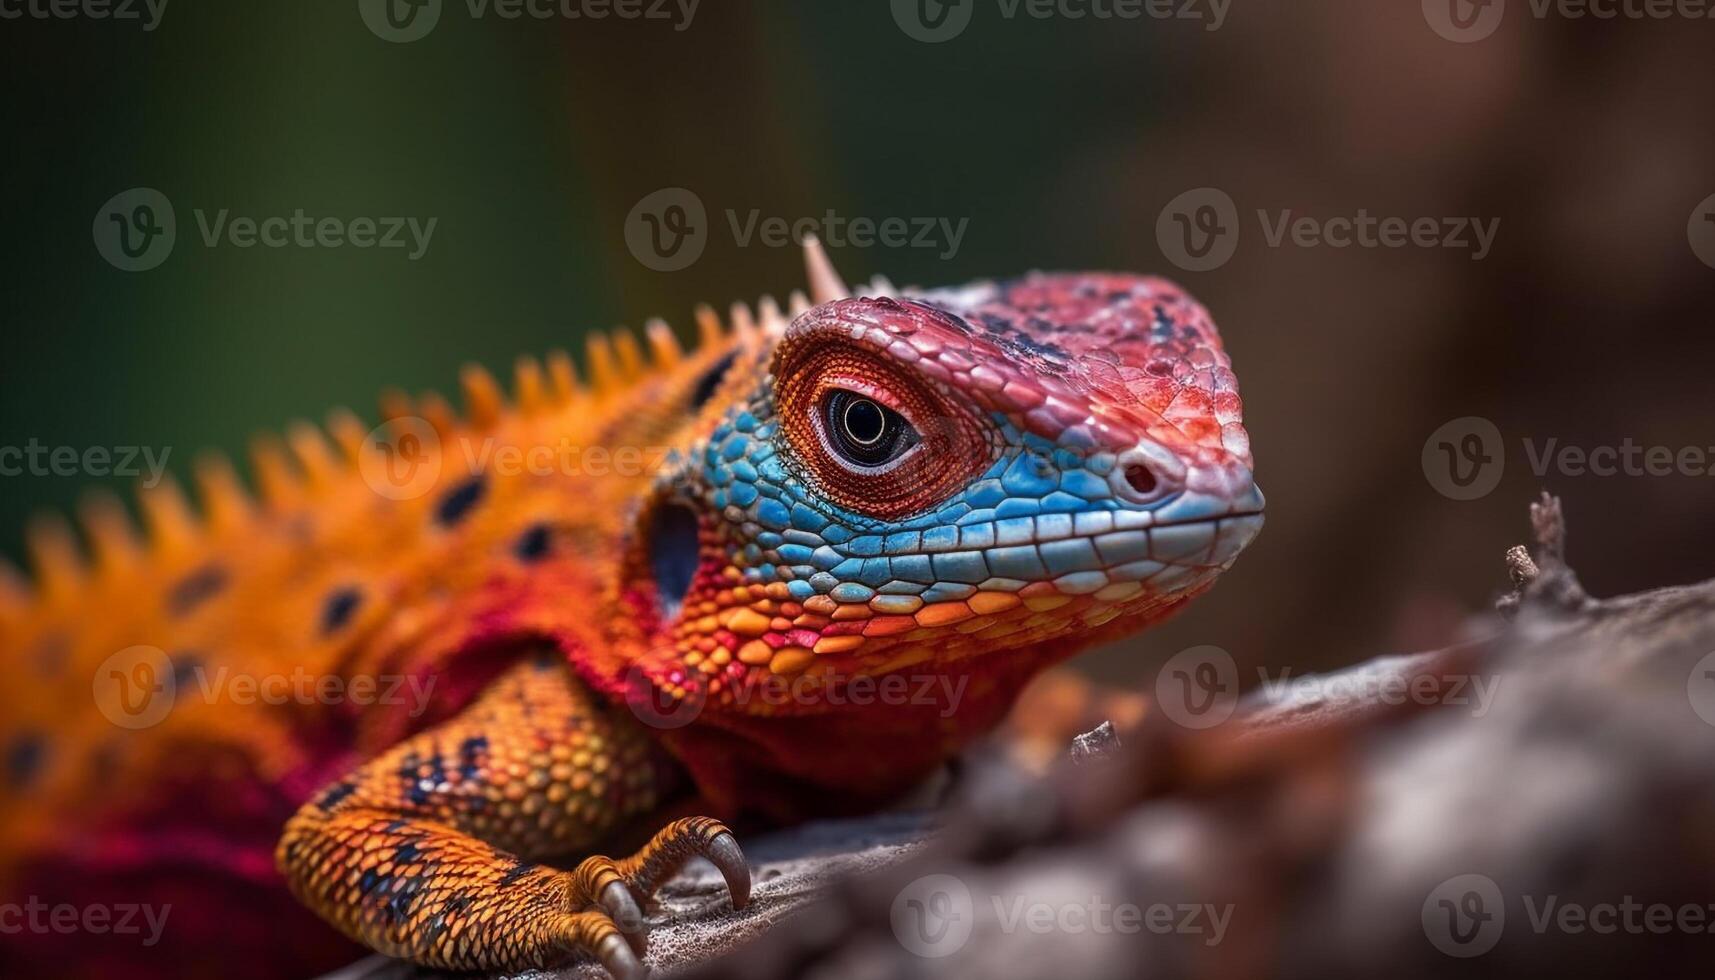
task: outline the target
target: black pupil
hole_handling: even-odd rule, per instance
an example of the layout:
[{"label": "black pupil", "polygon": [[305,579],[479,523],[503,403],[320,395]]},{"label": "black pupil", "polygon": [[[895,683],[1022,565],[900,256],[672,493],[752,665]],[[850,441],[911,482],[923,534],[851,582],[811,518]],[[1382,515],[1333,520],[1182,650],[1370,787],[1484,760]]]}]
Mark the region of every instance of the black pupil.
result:
[{"label": "black pupil", "polygon": [[887,421],[880,406],[866,398],[856,398],[849,401],[843,414],[843,420],[847,434],[860,444],[869,445],[878,442],[884,435]]},{"label": "black pupil", "polygon": [[850,391],[836,390],[831,393],[825,404],[825,426],[835,452],[846,461],[860,466],[871,467],[883,465],[901,456],[919,441],[918,433],[900,414],[867,397]]}]

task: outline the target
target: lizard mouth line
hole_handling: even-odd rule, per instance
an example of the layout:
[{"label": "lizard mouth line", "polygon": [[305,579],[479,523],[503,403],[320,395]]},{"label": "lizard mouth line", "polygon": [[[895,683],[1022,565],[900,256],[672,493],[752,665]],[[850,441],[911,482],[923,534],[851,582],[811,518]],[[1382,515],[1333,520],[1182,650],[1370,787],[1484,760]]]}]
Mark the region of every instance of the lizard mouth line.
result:
[{"label": "lizard mouth line", "polygon": [[1247,517],[1259,517],[1265,513],[1261,510],[1248,510],[1205,517],[1187,518],[1149,524],[1140,529],[1187,526],[1210,523]]}]

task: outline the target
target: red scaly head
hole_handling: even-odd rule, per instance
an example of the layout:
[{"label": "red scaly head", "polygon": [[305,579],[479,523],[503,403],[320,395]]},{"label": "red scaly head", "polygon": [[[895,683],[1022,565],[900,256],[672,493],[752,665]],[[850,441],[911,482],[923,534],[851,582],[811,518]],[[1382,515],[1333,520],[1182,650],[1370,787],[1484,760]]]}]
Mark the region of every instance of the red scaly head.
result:
[{"label": "red scaly head", "polygon": [[1114,274],[1043,274],[935,291],[863,290],[867,295],[835,299],[831,288],[788,326],[741,351],[720,388],[731,401],[711,410],[698,437],[657,487],[635,544],[638,578],[648,583],[634,598],[653,646],[629,667],[632,684],[669,706],[667,728],[694,714],[763,748],[752,754],[699,733],[671,738],[696,769],[730,771],[734,756],[865,797],[898,787],[995,723],[1029,676],[1096,641],[1139,630],[1206,589],[1258,532],[1263,519],[1235,379],[1208,314],[1180,289],[1160,279]]}]

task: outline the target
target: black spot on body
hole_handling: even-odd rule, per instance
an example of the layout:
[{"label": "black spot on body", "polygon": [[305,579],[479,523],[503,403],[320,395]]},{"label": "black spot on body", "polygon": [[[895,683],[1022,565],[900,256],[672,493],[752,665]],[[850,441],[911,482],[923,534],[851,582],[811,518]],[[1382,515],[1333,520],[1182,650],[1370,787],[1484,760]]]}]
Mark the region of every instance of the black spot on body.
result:
[{"label": "black spot on body", "polygon": [[190,573],[173,585],[167,594],[167,609],[173,616],[185,616],[223,591],[228,583],[228,576],[225,570],[217,565],[207,565]]},{"label": "black spot on body", "polygon": [[1158,339],[1166,339],[1170,338],[1174,322],[1162,304],[1156,303],[1153,308],[1152,330]]},{"label": "black spot on body", "polygon": [[469,895],[459,894],[450,898],[444,903],[438,915],[443,916],[457,916],[466,912],[473,903],[473,899]]},{"label": "black spot on body", "polygon": [[721,381],[735,363],[738,351],[735,349],[722,357],[701,376],[693,387],[688,404],[690,409],[694,411],[706,405],[717,389]]},{"label": "black spot on body", "polygon": [[516,883],[528,874],[532,869],[532,865],[521,861],[514,864],[498,882],[500,887],[506,887]]},{"label": "black spot on body", "polygon": [[317,802],[317,806],[325,812],[329,812],[341,802],[356,792],[356,785],[345,782],[341,782],[329,788]]},{"label": "black spot on body", "polygon": [[396,879],[393,888],[393,894],[386,906],[386,910],[395,922],[405,922],[409,917],[411,904],[424,885],[424,878],[416,876],[401,880]]},{"label": "black spot on body", "polygon": [[23,790],[40,771],[47,752],[47,741],[42,735],[35,733],[24,733],[14,737],[6,749],[5,764],[5,774],[8,787],[15,791]]},{"label": "black spot on body", "polygon": [[486,491],[486,482],[480,477],[472,477],[449,490],[435,508],[435,519],[438,524],[448,527],[458,524],[482,500]]},{"label": "black spot on body", "polygon": [[197,674],[201,671],[205,662],[205,657],[197,651],[192,650],[174,651],[169,657],[173,670],[174,683],[178,689],[194,682]]},{"label": "black spot on body", "polygon": [[459,749],[461,778],[467,781],[475,781],[481,775],[481,764],[487,753],[489,744],[485,736],[472,736],[462,742]]},{"label": "black spot on body", "polygon": [[320,622],[320,631],[323,636],[331,635],[349,623],[362,601],[362,594],[359,588],[348,586],[336,589],[328,595],[324,601]]},{"label": "black spot on body", "polygon": [[528,563],[535,563],[547,557],[552,552],[553,538],[553,529],[550,524],[540,523],[529,527],[520,535],[513,547],[514,555],[521,561]]}]

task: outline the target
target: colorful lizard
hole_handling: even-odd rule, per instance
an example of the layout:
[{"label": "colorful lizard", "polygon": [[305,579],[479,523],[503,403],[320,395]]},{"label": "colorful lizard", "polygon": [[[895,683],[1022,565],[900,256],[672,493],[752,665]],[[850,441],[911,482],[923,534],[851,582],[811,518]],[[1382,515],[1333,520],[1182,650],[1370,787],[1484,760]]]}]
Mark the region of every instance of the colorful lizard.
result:
[{"label": "colorful lizard", "polygon": [[[649,356],[628,332],[590,340],[586,387],[563,354],[520,362],[511,405],[488,373],[467,370],[462,417],[436,397],[384,399],[385,424],[370,432],[347,412],[255,448],[256,501],[218,460],[199,466],[200,517],[171,484],[143,493],[146,546],[111,499],[86,508],[87,559],[66,526],[49,521],[32,529],[33,586],[14,576],[1,590],[0,902],[114,912],[105,930],[86,921],[0,932],[11,971],[54,972],[303,974],[353,953],[346,941],[308,921],[286,893],[366,947],[437,968],[508,970],[594,955],[616,977],[640,976],[650,893],[694,854],[711,859],[742,906],[750,873],[728,828],[875,808],[907,792],[999,721],[1029,678],[1090,644],[1142,629],[1208,588],[1259,530],[1263,516],[1234,376],[1206,311],[1167,281],[1121,274],[1040,274],[937,291],[897,290],[880,279],[851,296],[815,243],[808,245],[811,301],[734,308],[730,330],[701,310],[701,343],[687,354],[659,321],[645,330]],[[153,946],[111,927],[126,906],[166,912]],[[642,842],[633,858],[588,857],[565,871],[543,861]]]}]

